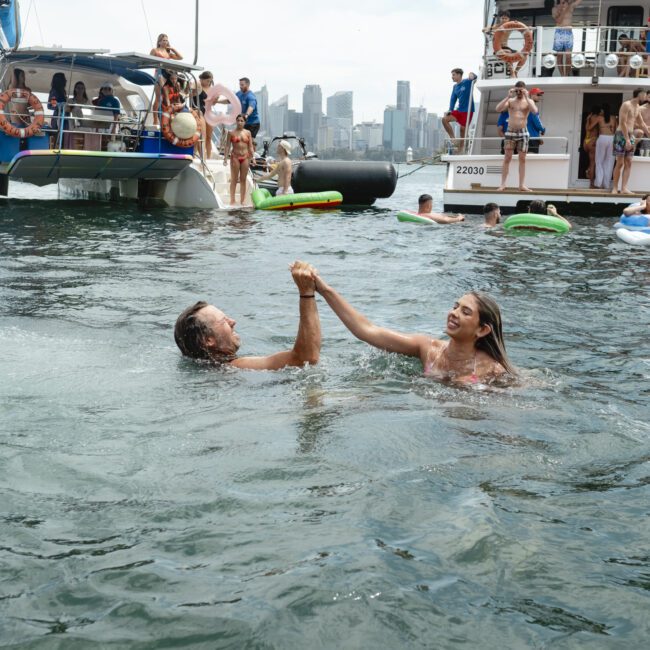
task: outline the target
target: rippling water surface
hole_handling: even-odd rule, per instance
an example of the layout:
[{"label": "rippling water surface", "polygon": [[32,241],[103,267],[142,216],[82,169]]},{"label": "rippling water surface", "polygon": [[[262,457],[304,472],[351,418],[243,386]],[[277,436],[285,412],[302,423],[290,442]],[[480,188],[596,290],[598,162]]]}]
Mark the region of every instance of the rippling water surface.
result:
[{"label": "rippling water surface", "polygon": [[[575,219],[576,230],[568,236],[514,237],[481,229],[478,215],[461,225],[425,228],[396,222],[395,209],[413,207],[418,193],[429,191],[441,202],[441,167],[401,179],[394,197],[362,211],[228,214],[215,211],[141,210],[134,206],[38,201],[53,190],[13,186],[24,199],[0,200],[0,646],[15,648],[157,648],[644,647],[650,635],[650,399],[650,249],[631,249],[613,237],[612,220]],[[355,340],[319,299],[323,328],[322,363],[315,368],[274,372],[218,371],[180,358],[171,330],[178,312],[201,297],[215,303],[238,320],[243,354],[264,354],[290,347],[296,332],[298,300],[286,264],[297,257],[314,263],[328,281],[375,321],[399,329],[441,334],[447,309],[460,294],[476,287],[493,293],[503,308],[508,351],[525,378],[520,386],[497,390],[460,389],[424,380],[416,362],[376,351]]]}]

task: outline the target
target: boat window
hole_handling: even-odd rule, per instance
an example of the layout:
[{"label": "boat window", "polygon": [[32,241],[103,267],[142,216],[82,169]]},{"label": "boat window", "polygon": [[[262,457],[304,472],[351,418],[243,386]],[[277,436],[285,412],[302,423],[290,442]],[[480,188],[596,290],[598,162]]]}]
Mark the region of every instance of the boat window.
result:
[{"label": "boat window", "polygon": [[[607,25],[621,27],[640,27],[643,25],[644,13],[644,8],[640,6],[614,6],[609,8],[607,16]],[[617,40],[621,30],[610,30],[610,38],[609,51],[617,51]],[[634,33],[634,30],[628,30],[628,35],[634,37],[638,37],[638,33]]]}]

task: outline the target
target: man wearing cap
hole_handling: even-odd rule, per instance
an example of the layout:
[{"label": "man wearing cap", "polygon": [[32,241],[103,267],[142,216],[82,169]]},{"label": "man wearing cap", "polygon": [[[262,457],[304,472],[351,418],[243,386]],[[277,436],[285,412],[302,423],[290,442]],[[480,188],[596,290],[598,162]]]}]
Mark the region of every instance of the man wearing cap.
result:
[{"label": "man wearing cap", "polygon": [[290,143],[285,140],[281,140],[277,146],[277,153],[279,161],[272,169],[269,173],[259,178],[259,181],[270,179],[274,176],[278,176],[278,188],[276,192],[276,196],[286,195],[295,193],[291,186],[292,168],[291,160],[289,156],[292,148]]},{"label": "man wearing cap", "polygon": [[[544,135],[546,130],[541,121],[538,113],[529,112],[527,126],[530,138],[528,148],[528,152],[531,153],[538,154],[540,145],[542,144],[540,137]],[[535,103],[539,111],[539,102],[542,98],[544,91],[536,87],[529,91],[530,99]]]}]

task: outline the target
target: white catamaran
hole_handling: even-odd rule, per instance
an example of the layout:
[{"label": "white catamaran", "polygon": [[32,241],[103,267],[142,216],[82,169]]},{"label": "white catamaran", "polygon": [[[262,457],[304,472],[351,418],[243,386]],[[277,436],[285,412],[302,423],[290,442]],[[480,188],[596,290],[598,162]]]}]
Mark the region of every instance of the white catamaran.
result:
[{"label": "white catamaran", "polygon": [[[513,53],[501,46],[496,55],[493,40],[495,28],[475,38],[485,38],[485,50],[481,70],[475,86],[480,93],[480,103],[468,129],[464,154],[458,151],[442,157],[448,166],[444,196],[445,210],[477,212],[488,202],[497,202],[505,212],[525,211],[532,197],[553,202],[561,212],[590,215],[599,213],[616,214],[621,206],[629,204],[630,199],[605,189],[591,189],[587,174],[589,156],[584,147],[586,117],[594,107],[608,104],[613,114],[617,114],[622,102],[631,98],[634,90],[639,87],[650,90],[648,75],[650,54],[646,54],[647,33],[650,29],[650,1],[584,0],[575,7],[570,27],[573,37],[573,47],[566,55],[568,75],[562,76],[560,68],[564,58],[553,49],[556,25],[552,12],[558,0],[487,0],[484,4],[485,26],[496,26],[496,13],[508,10],[509,20],[521,23],[532,31],[512,29],[507,44]],[[525,81],[528,90],[535,86],[543,91],[543,100],[539,105],[539,114],[546,130],[538,153],[529,153],[526,160],[526,184],[534,193],[518,192],[517,156],[512,160],[506,191],[499,191],[503,157],[500,151],[502,137],[497,132],[498,114],[495,109],[517,80]],[[638,195],[650,191],[650,159],[639,150],[633,160],[628,189]],[[512,75],[512,66],[504,59],[515,58],[517,51],[530,49],[515,80]],[[530,41],[527,47],[522,36]]]}]

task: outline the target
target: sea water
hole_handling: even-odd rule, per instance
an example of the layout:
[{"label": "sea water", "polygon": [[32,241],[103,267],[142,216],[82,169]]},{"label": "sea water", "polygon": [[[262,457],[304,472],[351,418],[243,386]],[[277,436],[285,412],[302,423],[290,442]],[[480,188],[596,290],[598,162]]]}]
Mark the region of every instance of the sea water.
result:
[{"label": "sea water", "polygon": [[[55,196],[55,190],[15,185],[10,190],[23,199],[0,200],[0,646],[10,648],[403,648],[644,647],[650,635],[650,425],[648,421],[650,386],[650,250],[630,248],[615,238],[610,219],[576,219],[571,235],[522,238],[483,228],[478,214],[459,225],[425,227],[397,222],[395,211],[415,208],[418,194],[429,191],[441,208],[443,168],[427,168],[401,180],[394,196],[368,209],[293,213],[144,209],[131,205],[37,200]],[[267,354],[291,347],[297,329],[298,299],[287,265],[296,258],[312,262],[326,280],[376,323],[400,330],[442,335],[447,311],[459,296],[472,289],[488,290],[502,306],[507,350],[522,376],[519,385],[501,389],[459,388],[424,379],[417,361],[380,352],[354,339],[319,298],[323,332],[322,362],[316,367],[269,372],[218,370],[181,358],[172,338],[173,323],[181,310],[200,298],[213,302],[238,321],[243,354]]]}]

